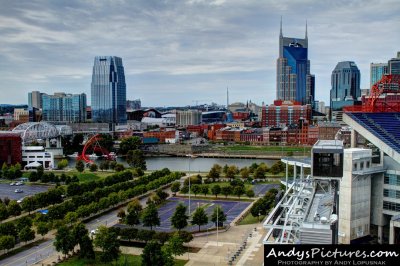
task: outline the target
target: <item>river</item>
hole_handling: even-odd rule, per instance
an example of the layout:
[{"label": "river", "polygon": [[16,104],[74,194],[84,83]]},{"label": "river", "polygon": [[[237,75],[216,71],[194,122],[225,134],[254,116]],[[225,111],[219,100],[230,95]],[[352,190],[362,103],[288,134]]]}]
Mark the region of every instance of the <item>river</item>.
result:
[{"label": "river", "polygon": [[[222,166],[226,165],[235,165],[240,168],[247,166],[249,166],[254,162],[258,164],[263,162],[269,167],[273,165],[277,160],[261,159],[243,159],[221,158],[204,158],[196,157],[198,158],[178,157],[146,157],[147,170],[158,170],[164,168],[168,168],[172,171],[193,171],[195,172],[200,171],[204,172],[209,171],[213,164],[218,164]],[[69,167],[75,167],[75,159],[68,158],[69,163]],[[121,158],[117,158],[117,162],[123,164],[127,167],[126,161]],[[99,160],[95,160],[95,163],[99,165],[102,162]],[[57,165],[57,160],[55,160],[55,165]]]}]

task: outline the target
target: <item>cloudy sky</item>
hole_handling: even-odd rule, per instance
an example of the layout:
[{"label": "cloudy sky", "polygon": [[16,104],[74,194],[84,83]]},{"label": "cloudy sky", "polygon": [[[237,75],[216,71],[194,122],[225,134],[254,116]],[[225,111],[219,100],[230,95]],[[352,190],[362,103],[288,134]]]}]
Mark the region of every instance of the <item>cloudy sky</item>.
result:
[{"label": "cloudy sky", "polygon": [[369,88],[369,63],[374,62],[386,62],[400,51],[400,0],[371,1],[367,0],[305,0],[301,1],[275,0],[124,0],[105,1],[100,0],[28,1],[0,0],[0,103],[27,103],[27,92],[34,90],[50,93],[61,91],[72,93],[86,92],[90,104],[90,86],[94,55],[114,55],[122,57],[125,70],[128,99],[140,98],[144,106],[192,105],[196,103],[226,103],[226,88],[230,87],[230,102],[251,100],[256,103],[272,103],[276,93],[276,60],[278,56],[279,17],[283,15],[283,34],[289,37],[304,37],[305,21],[308,20],[309,56],[311,63],[311,71],[316,77],[316,98],[329,103],[330,75],[338,61],[354,60],[362,72],[361,88]]}]

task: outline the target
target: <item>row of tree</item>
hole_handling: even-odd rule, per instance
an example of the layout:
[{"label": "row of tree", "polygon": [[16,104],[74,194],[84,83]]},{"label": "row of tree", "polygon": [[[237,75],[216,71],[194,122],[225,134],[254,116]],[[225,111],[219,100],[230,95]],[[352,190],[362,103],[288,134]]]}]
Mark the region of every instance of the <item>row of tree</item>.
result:
[{"label": "row of tree", "polygon": [[265,163],[259,163],[261,164],[254,163],[248,167],[244,167],[240,169],[234,165],[229,165],[231,166],[226,165],[222,167],[218,164],[214,164],[208,173],[207,177],[214,181],[217,179],[221,178],[223,173],[225,178],[232,179],[239,176],[243,179],[247,179],[251,177],[251,176],[256,179],[263,179],[267,173],[275,175],[285,171],[285,165],[281,161],[277,161],[276,163],[269,168]]},{"label": "row of tree", "polygon": [[261,215],[266,215],[269,211],[269,210],[275,206],[276,196],[278,194],[278,190],[274,188],[268,191],[264,196],[256,201],[253,205],[250,210],[250,213],[255,217],[257,217]]},{"label": "row of tree", "polygon": [[20,178],[22,175],[21,169],[22,169],[21,165],[18,163],[14,164],[16,165],[11,165],[9,166],[4,162],[0,171],[0,178],[10,179],[11,180],[16,178]]},{"label": "row of tree", "polygon": [[[127,213],[121,209],[118,215],[126,224],[133,226],[141,225],[148,227],[152,230],[153,226],[160,226],[160,220],[157,207],[153,201],[149,202],[149,203],[145,209],[143,209],[139,201],[135,200],[128,204]],[[189,220],[189,216],[186,214],[187,210],[186,206],[180,203],[177,206],[174,213],[171,217],[171,223],[174,228],[180,231],[186,227],[190,224],[199,226],[199,232],[201,226],[207,224],[209,220],[205,210],[201,207],[198,207],[193,214],[191,222]],[[215,207],[211,216],[211,220],[217,227],[217,219],[219,226],[226,221],[226,216],[223,211],[219,205]]]}]

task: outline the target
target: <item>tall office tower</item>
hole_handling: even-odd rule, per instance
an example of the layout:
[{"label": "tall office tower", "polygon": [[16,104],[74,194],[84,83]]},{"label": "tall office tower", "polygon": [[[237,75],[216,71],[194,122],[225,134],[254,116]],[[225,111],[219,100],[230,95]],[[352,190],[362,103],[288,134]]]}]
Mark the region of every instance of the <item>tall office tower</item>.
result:
[{"label": "tall office tower", "polygon": [[308,59],[308,47],[307,24],[306,25],[305,38],[303,39],[288,37],[283,37],[282,28],[282,20],[280,26],[279,49],[279,57],[277,60],[277,91],[276,100],[282,100],[297,101],[304,105],[305,104],[312,104],[314,99],[315,81],[315,77],[310,74],[310,62]]},{"label": "tall office tower", "polygon": [[388,73],[388,64],[386,63],[371,63],[370,66],[370,87],[371,89],[373,85],[381,79],[383,75]]},{"label": "tall office tower", "polygon": [[92,121],[97,122],[102,122],[116,124],[126,124],[127,119],[126,114],[126,87],[124,69],[121,58],[114,56],[96,56],[94,62],[91,89],[91,97]]},{"label": "tall office tower", "polygon": [[43,121],[62,122],[77,123],[86,121],[86,94],[74,94],[56,93],[52,95],[43,94],[42,98],[43,104],[42,113],[42,117]]},{"label": "tall office tower", "polygon": [[337,121],[342,121],[342,111],[343,107],[347,106],[351,106],[357,104],[358,99],[361,95],[360,82],[360,72],[357,66],[354,62],[350,61],[345,61],[338,63],[332,73],[331,78],[331,83],[332,87],[330,91],[330,98],[331,116],[332,120]]},{"label": "tall office tower", "polygon": [[397,53],[397,58],[392,58],[392,59],[388,61],[388,73],[391,74],[400,74],[400,52]]},{"label": "tall office tower", "polygon": [[42,98],[41,100],[42,95],[43,94],[38,91],[33,91],[28,93],[28,107],[30,108],[35,107],[33,108],[41,109],[42,107]]}]

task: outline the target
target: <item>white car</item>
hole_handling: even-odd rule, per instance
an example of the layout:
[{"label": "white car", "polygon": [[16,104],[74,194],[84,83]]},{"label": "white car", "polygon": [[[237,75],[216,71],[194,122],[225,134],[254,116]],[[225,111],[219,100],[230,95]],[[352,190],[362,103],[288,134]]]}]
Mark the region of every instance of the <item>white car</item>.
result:
[{"label": "white car", "polygon": [[23,201],[25,197],[20,198],[18,201],[17,199],[17,203],[22,203],[22,201]]},{"label": "white car", "polygon": [[16,182],[15,185],[18,186],[24,185],[24,183],[22,182]]},{"label": "white car", "polygon": [[11,186],[13,186],[17,184],[15,182],[11,182],[10,185]]},{"label": "white car", "polygon": [[99,229],[95,229],[90,231],[90,235],[92,238],[97,234],[98,230]]},{"label": "white car", "polygon": [[16,188],[15,193],[23,193],[23,190],[19,189],[17,189]]}]

